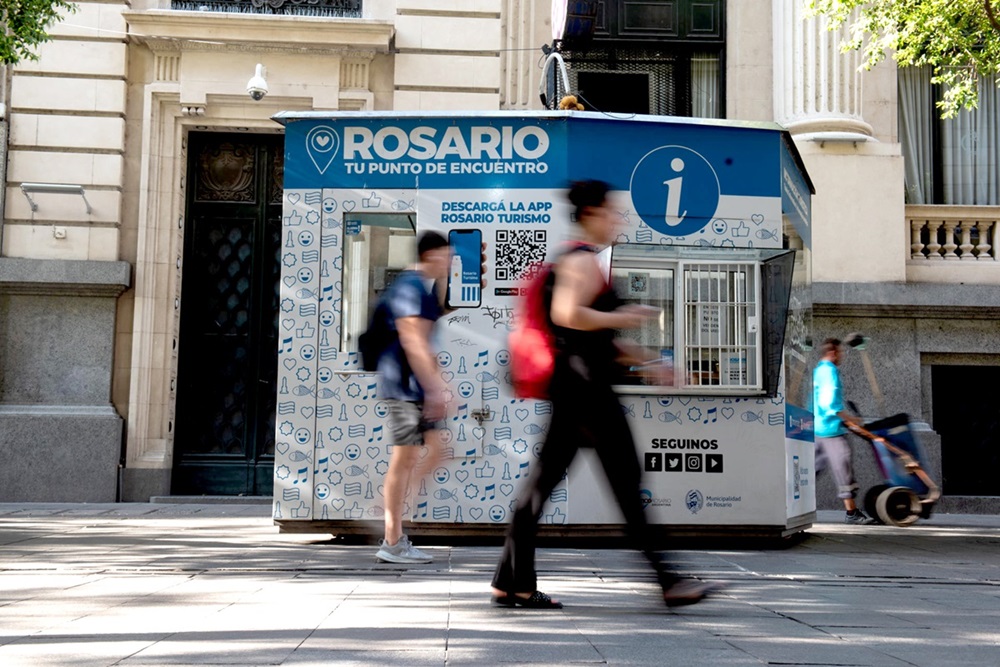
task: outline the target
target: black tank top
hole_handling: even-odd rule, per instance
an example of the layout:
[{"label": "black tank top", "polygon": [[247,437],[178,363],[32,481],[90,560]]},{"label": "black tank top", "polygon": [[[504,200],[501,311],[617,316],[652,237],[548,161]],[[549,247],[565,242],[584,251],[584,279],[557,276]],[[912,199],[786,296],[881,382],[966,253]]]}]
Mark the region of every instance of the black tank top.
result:
[{"label": "black tank top", "polygon": [[[572,357],[578,357],[584,364],[592,380],[609,384],[617,381],[619,369],[616,359],[618,351],[614,343],[615,329],[601,329],[588,331],[558,326],[551,322],[551,310],[552,294],[555,278],[553,269],[546,291],[546,303],[550,326],[554,336],[557,353],[556,373],[560,372],[560,368],[566,368],[565,361]],[[589,307],[600,312],[610,312],[620,307],[623,303],[610,284],[606,284],[603,290],[598,293]],[[592,246],[582,245],[568,251],[563,256],[575,252],[596,252]]]}]

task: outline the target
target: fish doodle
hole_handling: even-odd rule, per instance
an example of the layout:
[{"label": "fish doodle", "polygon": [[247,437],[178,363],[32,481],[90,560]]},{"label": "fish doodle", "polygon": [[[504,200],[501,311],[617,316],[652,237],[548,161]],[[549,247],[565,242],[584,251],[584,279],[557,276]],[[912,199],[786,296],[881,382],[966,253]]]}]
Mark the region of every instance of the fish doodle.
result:
[{"label": "fish doodle", "polygon": [[491,443],[483,446],[483,454],[486,456],[491,456],[499,454],[506,458],[508,456],[505,450],[507,445],[499,446]]},{"label": "fish doodle", "polygon": [[433,497],[438,500],[459,500],[458,496],[456,491],[450,491],[446,489],[440,488],[433,493]]},{"label": "fish doodle", "polygon": [[741,414],[742,421],[749,423],[753,422],[764,423],[762,411],[758,412],[747,411]]},{"label": "fish doodle", "polygon": [[369,477],[368,470],[368,466],[360,467],[356,465],[350,465],[345,471],[346,475],[354,477],[357,476],[362,475],[367,478]]}]

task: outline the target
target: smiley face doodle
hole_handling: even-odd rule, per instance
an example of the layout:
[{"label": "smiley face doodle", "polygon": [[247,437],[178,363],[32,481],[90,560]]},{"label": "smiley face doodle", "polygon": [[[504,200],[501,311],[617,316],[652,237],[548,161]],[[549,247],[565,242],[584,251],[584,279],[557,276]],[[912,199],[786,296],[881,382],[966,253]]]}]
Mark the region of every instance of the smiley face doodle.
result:
[{"label": "smiley face doodle", "polygon": [[308,283],[312,281],[314,274],[311,268],[307,267],[302,267],[296,274],[299,281],[303,283]]},{"label": "smiley face doodle", "polygon": [[322,208],[325,213],[330,214],[337,210],[337,201],[333,198],[328,198],[323,199]]},{"label": "smiley face doodle", "polygon": [[466,381],[462,381],[459,385],[457,389],[459,395],[463,398],[470,398],[473,394],[475,389],[473,383]]},{"label": "smiley face doodle", "polygon": [[322,326],[331,326],[334,321],[334,315],[333,311],[325,310],[320,313],[319,320]]},{"label": "smiley face doodle", "polygon": [[347,459],[352,460],[356,460],[360,457],[361,453],[361,447],[355,444],[350,444],[345,447],[344,454]]},{"label": "smiley face doodle", "polygon": [[308,246],[312,244],[314,240],[313,232],[307,230],[299,233],[298,238],[299,244],[303,246]]},{"label": "smiley face doodle", "polygon": [[721,219],[714,219],[711,225],[711,228],[713,232],[719,235],[725,234],[728,229],[728,224],[725,220]]},{"label": "smiley face doodle", "polygon": [[316,498],[320,500],[324,500],[329,497],[331,492],[330,487],[326,484],[321,484],[316,485],[314,492]]},{"label": "smiley face doodle", "polygon": [[502,506],[498,505],[492,505],[489,510],[489,517],[491,521],[498,523],[502,522],[504,520],[506,512]]},{"label": "smiley face doodle", "polygon": [[308,361],[312,359],[315,355],[315,350],[314,346],[306,344],[308,345],[303,345],[300,351],[300,356],[303,360]]},{"label": "smiley face doodle", "polygon": [[452,356],[448,351],[443,351],[438,353],[437,358],[438,365],[441,367],[448,367],[452,362]]},{"label": "smiley face doodle", "polygon": [[434,470],[433,477],[434,481],[439,484],[443,484],[448,482],[451,476],[450,471],[444,467],[440,467]]},{"label": "smiley face doodle", "polygon": [[441,429],[439,432],[439,439],[442,444],[447,444],[451,443],[454,438],[453,432],[449,429]]},{"label": "smiley face doodle", "polygon": [[308,443],[311,438],[311,433],[308,429],[304,428],[300,428],[295,431],[295,440],[300,444],[304,444]]},{"label": "smiley face doodle", "polygon": [[532,446],[532,453],[536,458],[540,458],[541,451],[543,443],[539,442]]},{"label": "smiley face doodle", "polygon": [[320,383],[327,383],[333,378],[333,373],[331,369],[326,367],[321,367],[318,371],[317,378]]},{"label": "smiley face doodle", "polygon": [[377,417],[383,418],[387,417],[389,413],[389,405],[386,401],[381,401],[376,403],[373,409]]},{"label": "smiley face doodle", "polygon": [[495,358],[496,363],[501,366],[507,366],[510,362],[510,354],[508,350],[501,350],[496,353]]}]

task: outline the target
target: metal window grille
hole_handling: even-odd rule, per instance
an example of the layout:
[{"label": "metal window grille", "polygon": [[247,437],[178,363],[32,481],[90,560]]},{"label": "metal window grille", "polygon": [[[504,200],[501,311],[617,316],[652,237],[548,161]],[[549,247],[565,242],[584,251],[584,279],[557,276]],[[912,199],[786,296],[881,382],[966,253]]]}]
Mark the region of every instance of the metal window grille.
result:
[{"label": "metal window grille", "polygon": [[362,0],[172,0],[171,8],[175,10],[255,14],[313,16],[323,17],[362,18]]},{"label": "metal window grille", "polygon": [[[562,55],[567,66],[571,88],[576,92],[581,93],[588,110],[613,112],[622,110],[613,108],[601,108],[596,104],[588,104],[589,97],[598,98],[595,94],[589,96],[585,86],[581,86],[581,73],[614,73],[644,75],[648,78],[649,108],[645,113],[669,116],[690,116],[692,107],[691,97],[690,57],[687,53],[648,49],[606,47],[608,48],[591,48],[584,51],[563,51]],[[562,83],[558,81],[555,103],[568,92],[562,88]]]},{"label": "metal window grille", "polygon": [[752,263],[700,263],[682,265],[683,300],[685,313],[684,362],[687,371],[686,386],[713,386],[746,389],[760,388],[760,349],[758,331],[759,267]]}]

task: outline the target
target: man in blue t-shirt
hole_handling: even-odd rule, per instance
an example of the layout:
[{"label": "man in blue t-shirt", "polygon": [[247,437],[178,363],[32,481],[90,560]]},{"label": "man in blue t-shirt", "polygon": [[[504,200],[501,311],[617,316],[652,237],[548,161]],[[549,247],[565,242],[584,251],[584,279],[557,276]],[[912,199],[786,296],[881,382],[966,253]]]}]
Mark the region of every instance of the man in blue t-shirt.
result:
[{"label": "man in blue t-shirt", "polygon": [[406,491],[421,454],[420,445],[428,446],[429,451],[422,470],[432,470],[441,455],[440,431],[445,414],[446,386],[438,371],[436,356],[431,344],[434,323],[443,313],[442,299],[437,288],[449,275],[451,254],[447,239],[434,232],[426,232],[418,239],[418,263],[400,274],[383,296],[380,307],[386,307],[388,325],[399,335],[379,356],[378,371],[381,375],[380,397],[390,405],[388,418],[393,448],[383,490],[385,501],[385,533],[376,556],[381,560],[394,563],[429,563],[433,558],[414,547],[402,530],[403,510]]},{"label": "man in blue t-shirt", "polygon": [[841,340],[834,338],[827,338],[820,349],[822,356],[813,373],[816,454],[815,467],[817,476],[829,466],[838,488],[838,497],[842,499],[847,513],[844,521],[850,524],[868,525],[875,522],[856,507],[855,498],[858,488],[854,478],[851,451],[846,436],[848,429],[857,430],[860,426],[855,418],[847,413],[844,407],[838,366],[842,357]]}]

